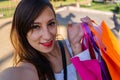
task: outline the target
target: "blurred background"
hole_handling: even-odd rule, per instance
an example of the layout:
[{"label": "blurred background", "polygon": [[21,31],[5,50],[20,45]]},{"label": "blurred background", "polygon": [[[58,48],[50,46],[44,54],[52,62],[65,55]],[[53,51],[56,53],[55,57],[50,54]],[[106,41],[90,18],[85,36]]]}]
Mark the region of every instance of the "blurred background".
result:
[{"label": "blurred background", "polygon": [[[53,5],[56,12],[57,19],[59,23],[58,30],[59,38],[64,39],[67,37],[66,30],[66,23],[67,25],[68,21],[73,21],[71,22],[76,23],[80,22],[80,18],[87,16],[88,16],[92,19],[96,21],[97,24],[100,24],[103,19],[107,24],[116,37],[120,40],[120,0],[50,0]],[[21,0],[0,0],[0,71],[1,71],[8,67],[12,66],[13,62],[12,60],[13,52],[13,48],[10,41],[10,32],[12,20],[13,14],[15,10],[16,7],[20,1]]]}]

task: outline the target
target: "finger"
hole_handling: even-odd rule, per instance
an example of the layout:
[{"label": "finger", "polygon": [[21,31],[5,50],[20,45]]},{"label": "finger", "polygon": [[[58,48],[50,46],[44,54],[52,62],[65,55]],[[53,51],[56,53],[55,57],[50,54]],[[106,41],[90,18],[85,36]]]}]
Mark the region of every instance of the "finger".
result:
[{"label": "finger", "polygon": [[69,21],[67,25],[67,31],[68,33],[71,32],[71,31],[73,27],[72,28],[73,24],[72,26],[72,21]]},{"label": "finger", "polygon": [[91,22],[91,20],[87,15],[86,17],[79,19],[83,22],[87,22],[85,23]]},{"label": "finger", "polygon": [[86,16],[86,19],[91,20],[90,17]]},{"label": "finger", "polygon": [[72,21],[69,21],[67,26],[70,27],[72,27]]},{"label": "finger", "polygon": [[92,21],[87,15],[86,17],[82,18],[81,17],[81,21],[86,23],[91,26],[93,26]]},{"label": "finger", "polygon": [[84,34],[83,29],[81,23],[79,27],[80,28],[81,38],[82,39]]},{"label": "finger", "polygon": [[68,38],[72,29],[72,21],[69,21],[67,25],[67,32]]}]

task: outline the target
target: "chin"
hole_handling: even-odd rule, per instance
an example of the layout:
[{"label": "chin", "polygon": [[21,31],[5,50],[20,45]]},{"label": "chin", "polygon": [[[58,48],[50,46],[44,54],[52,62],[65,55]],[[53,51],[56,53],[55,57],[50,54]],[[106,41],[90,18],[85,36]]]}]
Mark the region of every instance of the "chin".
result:
[{"label": "chin", "polygon": [[53,47],[52,47],[48,49],[43,49],[45,50],[41,52],[45,53],[49,53],[53,51]]}]

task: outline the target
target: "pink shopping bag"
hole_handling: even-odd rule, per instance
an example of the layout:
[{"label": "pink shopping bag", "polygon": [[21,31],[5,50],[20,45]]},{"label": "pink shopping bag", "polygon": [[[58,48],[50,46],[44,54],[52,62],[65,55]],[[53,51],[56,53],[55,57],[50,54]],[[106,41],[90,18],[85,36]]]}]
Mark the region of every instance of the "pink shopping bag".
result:
[{"label": "pink shopping bag", "polygon": [[83,39],[82,42],[82,46],[83,50],[89,49],[87,50],[89,51],[91,58],[91,60],[89,60],[81,61],[79,57],[75,57],[71,59],[71,61],[76,69],[79,75],[82,80],[102,80],[101,70],[100,65],[98,61],[95,56],[95,53],[91,38],[91,34],[90,36],[89,33],[91,31],[87,31],[85,28],[85,23],[83,23],[82,26],[84,33]]},{"label": "pink shopping bag", "polygon": [[102,80],[101,71],[98,61],[95,59],[90,60],[80,61],[79,57],[75,57],[71,59],[71,61],[75,67],[79,75],[82,80]]}]

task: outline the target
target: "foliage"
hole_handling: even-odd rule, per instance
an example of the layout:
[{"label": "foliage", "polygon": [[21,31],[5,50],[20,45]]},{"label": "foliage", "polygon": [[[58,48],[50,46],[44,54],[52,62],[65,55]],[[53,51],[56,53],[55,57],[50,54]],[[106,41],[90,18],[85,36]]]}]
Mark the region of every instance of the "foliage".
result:
[{"label": "foliage", "polygon": [[12,8],[1,8],[0,10],[0,14],[4,16],[2,17],[0,18],[5,18],[13,16],[14,10],[15,12],[15,7],[10,7]]},{"label": "foliage", "polygon": [[86,0],[69,0],[61,1],[63,0],[54,1],[52,0],[51,2],[55,8],[58,8],[64,6],[71,5],[75,5],[76,3],[76,1],[82,2]]},{"label": "foliage", "polygon": [[4,0],[5,1],[0,1],[0,8],[7,7],[16,6],[18,3],[18,1],[14,1]]},{"label": "foliage", "polygon": [[107,4],[103,2],[92,2],[91,6],[83,5],[81,5],[81,7],[93,9],[97,10],[106,11],[110,12],[114,10],[114,6],[115,8],[116,4]]},{"label": "foliage", "polygon": [[5,18],[13,16],[13,14],[15,10],[15,8],[18,3],[18,1],[14,1],[6,0],[0,0],[0,15],[4,15],[1,17],[0,18]]},{"label": "foliage", "polygon": [[[0,15],[3,14],[5,18],[6,17],[11,17],[13,15],[15,8],[18,3],[19,2],[7,0],[2,1],[4,0],[0,1]],[[120,10],[120,3],[114,4],[106,4],[103,2],[104,3],[100,2],[93,2],[92,1],[91,6],[85,5],[80,5],[80,7],[92,9],[106,11],[111,11],[115,12],[119,10],[117,9],[115,9],[117,5],[118,6]],[[51,2],[55,8],[57,8],[63,6],[71,5],[76,6],[76,1],[82,2],[86,0],[56,0],[58,1],[51,0]]]}]

